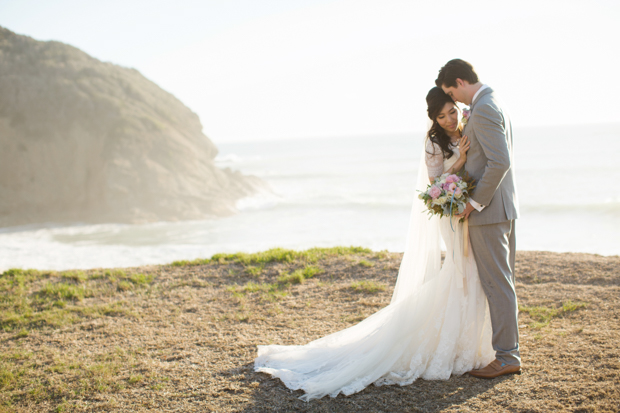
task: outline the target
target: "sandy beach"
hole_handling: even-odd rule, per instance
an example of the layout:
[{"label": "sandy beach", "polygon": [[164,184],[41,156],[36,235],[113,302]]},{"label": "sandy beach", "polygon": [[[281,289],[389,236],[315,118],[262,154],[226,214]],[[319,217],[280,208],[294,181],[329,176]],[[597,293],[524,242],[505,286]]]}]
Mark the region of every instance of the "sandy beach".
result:
[{"label": "sandy beach", "polygon": [[620,410],[620,257],[575,253],[517,252],[517,291],[519,300],[523,373],[484,381],[465,375],[444,381],[417,381],[408,386],[370,387],[350,397],[324,398],[306,404],[297,398],[303,393],[287,390],[280,381],[252,371],[257,344],[302,344],[354,324],[389,303],[402,254],[343,247],[302,251],[274,250],[253,254],[216,255],[210,260],[181,261],[169,265],[59,272],[11,270],[0,275],[0,412],[148,411],[253,412],[428,412],[451,411],[535,412],[556,411],[579,412],[615,412]]}]

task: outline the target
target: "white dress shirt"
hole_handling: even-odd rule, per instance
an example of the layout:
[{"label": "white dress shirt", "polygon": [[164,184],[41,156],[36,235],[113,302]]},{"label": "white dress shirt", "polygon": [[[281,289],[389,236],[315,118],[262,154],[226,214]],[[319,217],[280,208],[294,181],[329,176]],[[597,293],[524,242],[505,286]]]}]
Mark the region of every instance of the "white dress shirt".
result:
[{"label": "white dress shirt", "polygon": [[471,102],[470,106],[471,106],[481,92],[485,89],[489,87],[488,85],[484,84],[483,84],[474,95]]}]

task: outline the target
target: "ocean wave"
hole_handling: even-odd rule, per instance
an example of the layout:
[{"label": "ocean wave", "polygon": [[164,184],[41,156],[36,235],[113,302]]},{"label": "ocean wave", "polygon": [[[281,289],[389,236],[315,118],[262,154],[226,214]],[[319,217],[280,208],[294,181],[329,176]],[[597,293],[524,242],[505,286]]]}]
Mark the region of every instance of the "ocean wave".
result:
[{"label": "ocean wave", "polygon": [[315,210],[323,208],[327,209],[334,208],[345,210],[370,209],[378,210],[411,209],[411,203],[409,202],[370,200],[339,200],[335,199],[327,200],[313,199],[299,200],[282,199],[281,202],[277,203],[274,207],[285,209],[310,209]]},{"label": "ocean wave", "polygon": [[620,202],[604,202],[596,204],[570,204],[566,203],[560,204],[521,204],[520,207],[521,211],[526,212],[544,213],[547,214],[576,212],[581,213],[602,214],[600,213],[609,214],[616,214],[620,213]]},{"label": "ocean wave", "polygon": [[247,211],[267,209],[271,209],[275,207],[280,204],[283,198],[277,194],[271,193],[263,193],[245,198],[238,200],[236,204],[236,208],[240,211]]},{"label": "ocean wave", "polygon": [[277,193],[264,193],[241,199],[237,202],[236,206],[239,211],[249,211],[269,209],[307,209],[334,208],[345,209],[349,208],[354,209],[360,208],[385,209],[407,209],[411,208],[412,200],[408,198],[384,197],[385,198],[341,195],[309,194],[299,194],[295,196],[283,196]]},{"label": "ocean wave", "polygon": [[[398,177],[415,183],[416,176],[413,169],[400,169],[398,170],[387,170],[383,171],[371,170],[364,171],[358,170],[350,170],[345,172],[338,170],[328,171],[330,170],[303,172],[290,172],[284,173],[273,170],[263,176],[276,180],[296,180],[319,179],[327,179],[331,180],[336,179],[348,179],[352,177],[357,178],[364,178],[369,177],[374,179],[378,179],[384,177]],[[258,173],[252,173],[256,175]]]},{"label": "ocean wave", "polygon": [[237,155],[233,153],[229,154],[215,156],[217,157],[214,160],[215,163],[238,163],[246,161],[254,161],[263,159],[259,156],[242,157]]},{"label": "ocean wave", "polygon": [[[396,210],[411,209],[414,199],[400,196],[373,197],[338,195],[312,194],[292,196],[284,196],[275,194],[261,194],[238,201],[237,208],[241,211],[248,211],[266,209],[316,209],[323,208],[354,209]],[[620,214],[620,202],[603,202],[598,204],[520,204],[520,210],[525,213],[550,214],[563,213],[596,214]]]}]

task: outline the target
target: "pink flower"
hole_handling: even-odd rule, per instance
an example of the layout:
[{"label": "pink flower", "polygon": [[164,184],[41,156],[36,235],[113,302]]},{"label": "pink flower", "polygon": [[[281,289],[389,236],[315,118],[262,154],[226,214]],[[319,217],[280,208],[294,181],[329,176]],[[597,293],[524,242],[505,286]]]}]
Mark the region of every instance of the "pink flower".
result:
[{"label": "pink flower", "polygon": [[429,195],[430,195],[432,199],[437,199],[441,194],[441,189],[438,187],[433,185],[429,191]]},{"label": "pink flower", "polygon": [[453,175],[449,175],[446,179],[446,182],[447,184],[457,182],[459,182],[461,178],[454,174],[451,174]]},{"label": "pink flower", "polygon": [[456,188],[456,190],[454,192],[456,198],[460,198],[460,197],[462,194],[462,190],[460,188]]},{"label": "pink flower", "polygon": [[450,183],[448,189],[448,191],[452,192],[457,188],[455,183]]},{"label": "pink flower", "polygon": [[463,117],[468,120],[471,114],[471,113],[470,109],[463,109],[462,114],[463,112]]}]

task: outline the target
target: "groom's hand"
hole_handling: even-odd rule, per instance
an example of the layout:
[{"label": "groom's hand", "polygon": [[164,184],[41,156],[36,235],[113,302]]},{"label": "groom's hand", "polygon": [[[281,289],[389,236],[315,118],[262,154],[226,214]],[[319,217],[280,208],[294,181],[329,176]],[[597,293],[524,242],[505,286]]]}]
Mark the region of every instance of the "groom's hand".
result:
[{"label": "groom's hand", "polygon": [[461,218],[468,219],[469,216],[472,211],[474,211],[474,208],[470,202],[468,202],[464,211],[461,214],[454,216],[459,219]]}]

